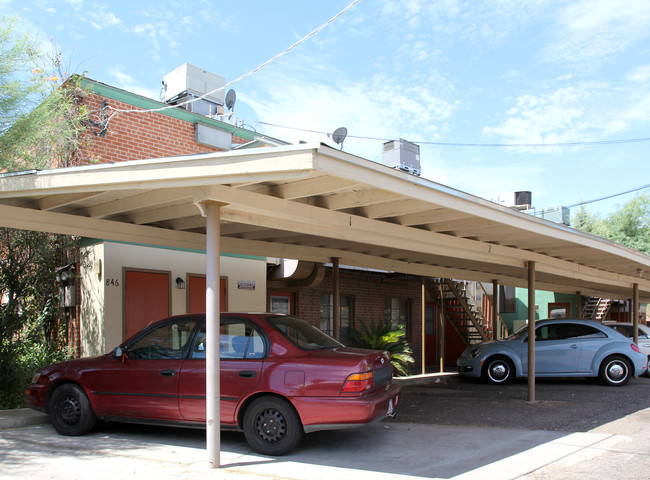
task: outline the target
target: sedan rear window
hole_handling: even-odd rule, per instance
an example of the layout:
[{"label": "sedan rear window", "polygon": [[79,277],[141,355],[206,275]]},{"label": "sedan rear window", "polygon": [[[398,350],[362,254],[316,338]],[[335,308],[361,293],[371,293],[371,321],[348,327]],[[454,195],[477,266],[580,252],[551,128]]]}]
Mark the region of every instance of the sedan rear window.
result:
[{"label": "sedan rear window", "polygon": [[303,320],[289,316],[280,316],[269,318],[268,321],[286,337],[290,341],[299,348],[306,350],[316,350],[336,348],[344,346],[341,343]]}]

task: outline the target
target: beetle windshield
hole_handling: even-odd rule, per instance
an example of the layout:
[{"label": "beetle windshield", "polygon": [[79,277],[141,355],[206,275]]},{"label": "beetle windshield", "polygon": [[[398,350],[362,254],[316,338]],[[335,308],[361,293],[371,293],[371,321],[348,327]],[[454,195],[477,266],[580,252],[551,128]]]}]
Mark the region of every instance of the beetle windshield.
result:
[{"label": "beetle windshield", "polygon": [[277,316],[267,320],[286,337],[290,341],[298,347],[304,350],[315,350],[336,348],[344,345],[305,321],[295,317],[287,316]]}]

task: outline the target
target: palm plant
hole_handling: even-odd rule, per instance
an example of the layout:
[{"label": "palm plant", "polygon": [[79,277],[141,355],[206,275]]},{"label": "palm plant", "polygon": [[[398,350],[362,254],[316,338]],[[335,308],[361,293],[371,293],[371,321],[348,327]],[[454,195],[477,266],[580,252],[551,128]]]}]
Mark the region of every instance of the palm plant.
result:
[{"label": "palm plant", "polygon": [[359,326],[355,329],[351,327],[349,333],[350,345],[354,347],[388,351],[391,355],[391,359],[393,370],[396,376],[405,376],[409,375],[411,366],[414,362],[412,355],[413,352],[406,340],[406,332],[404,326],[394,327],[390,320],[379,318],[375,321],[366,322],[361,321]]}]

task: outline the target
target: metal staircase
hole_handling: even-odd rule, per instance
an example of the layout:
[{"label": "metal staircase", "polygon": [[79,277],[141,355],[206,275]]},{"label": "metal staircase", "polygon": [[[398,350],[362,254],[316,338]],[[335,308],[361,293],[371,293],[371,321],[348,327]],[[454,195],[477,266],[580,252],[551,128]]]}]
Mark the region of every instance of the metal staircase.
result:
[{"label": "metal staircase", "polygon": [[581,318],[594,320],[600,322],[606,319],[612,304],[612,300],[596,297],[589,297],[582,309]]},{"label": "metal staircase", "polygon": [[439,305],[447,322],[457,333],[461,339],[467,346],[491,339],[489,323],[484,317],[480,308],[466,290],[463,283],[445,278],[446,279],[431,279],[427,281],[427,287]]}]

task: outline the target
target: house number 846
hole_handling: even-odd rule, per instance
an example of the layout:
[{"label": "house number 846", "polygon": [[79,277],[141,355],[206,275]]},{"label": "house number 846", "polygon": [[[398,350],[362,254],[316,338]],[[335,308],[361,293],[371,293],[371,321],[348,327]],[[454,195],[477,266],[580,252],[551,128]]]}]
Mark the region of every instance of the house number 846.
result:
[{"label": "house number 846", "polygon": [[119,287],[120,284],[118,279],[111,279],[107,278],[105,281],[105,285],[108,286],[112,286]]}]

